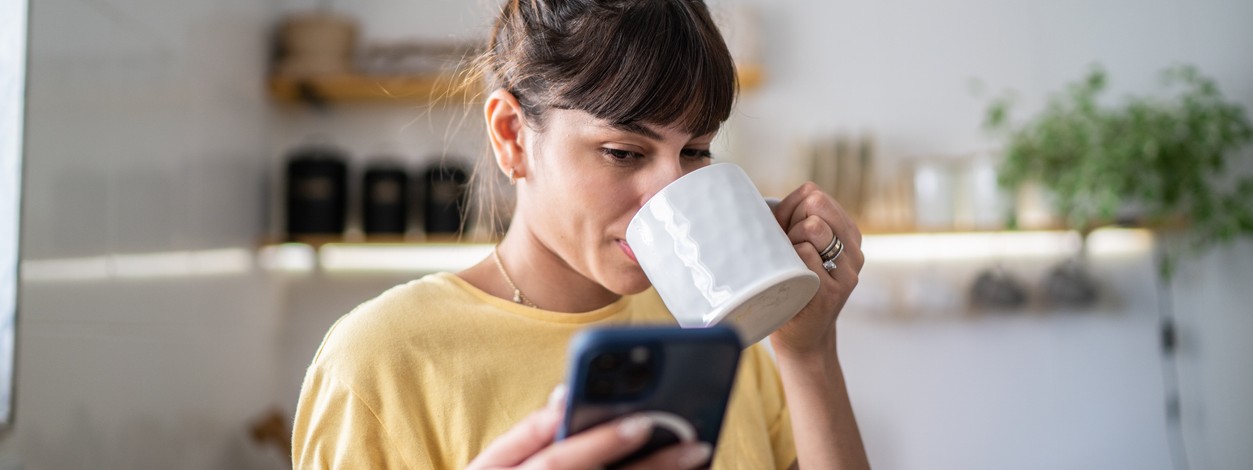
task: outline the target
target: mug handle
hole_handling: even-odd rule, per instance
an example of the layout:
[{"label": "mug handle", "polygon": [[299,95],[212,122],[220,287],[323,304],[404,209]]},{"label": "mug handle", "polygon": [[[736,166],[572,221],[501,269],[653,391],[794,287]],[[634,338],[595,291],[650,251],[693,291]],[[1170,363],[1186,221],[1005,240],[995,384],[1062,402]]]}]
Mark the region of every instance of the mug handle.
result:
[{"label": "mug handle", "polygon": [[764,197],[765,201],[772,212],[774,211],[777,206],[781,203],[781,199],[776,197]]}]

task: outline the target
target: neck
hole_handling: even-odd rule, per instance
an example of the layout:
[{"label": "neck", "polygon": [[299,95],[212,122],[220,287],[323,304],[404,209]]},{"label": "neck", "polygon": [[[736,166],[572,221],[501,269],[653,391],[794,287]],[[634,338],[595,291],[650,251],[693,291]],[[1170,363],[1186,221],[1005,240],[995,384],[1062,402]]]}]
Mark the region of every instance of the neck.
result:
[{"label": "neck", "polygon": [[[575,313],[592,311],[608,305],[622,297],[580,273],[571,266],[530,230],[526,221],[517,218],[498,246],[499,253],[506,272],[523,295],[541,309],[560,312]],[[504,279],[500,279],[499,283],[504,286],[503,296],[492,290],[487,291],[511,301],[514,294]],[[500,273],[493,267],[498,277]]]}]

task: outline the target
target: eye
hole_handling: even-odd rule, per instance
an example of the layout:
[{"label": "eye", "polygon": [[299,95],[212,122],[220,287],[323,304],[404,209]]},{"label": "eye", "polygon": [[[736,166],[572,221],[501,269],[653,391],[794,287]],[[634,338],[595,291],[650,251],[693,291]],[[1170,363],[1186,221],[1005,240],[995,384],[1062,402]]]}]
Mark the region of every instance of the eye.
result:
[{"label": "eye", "polygon": [[601,148],[602,154],[611,160],[617,163],[631,163],[636,160],[643,159],[644,155],[639,153],[626,150],[610,148]]},{"label": "eye", "polygon": [[690,149],[686,148],[681,151],[681,155],[686,158],[693,159],[713,159],[714,157],[711,151],[706,149]]}]

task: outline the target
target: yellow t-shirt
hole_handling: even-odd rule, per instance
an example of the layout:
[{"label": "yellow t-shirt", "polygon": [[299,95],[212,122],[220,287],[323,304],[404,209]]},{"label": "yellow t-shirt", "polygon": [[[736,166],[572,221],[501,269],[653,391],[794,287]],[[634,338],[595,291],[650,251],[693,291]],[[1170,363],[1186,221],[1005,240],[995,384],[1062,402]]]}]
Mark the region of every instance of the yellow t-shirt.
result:
[{"label": "yellow t-shirt", "polygon": [[[568,341],[574,333],[591,325],[675,323],[654,290],[623,298],[603,308],[582,314],[559,313],[525,307],[487,294],[450,273],[440,273],[400,285],[359,306],[332,325],[306,374],[295,418],[292,451],[295,468],[462,468],[494,439],[530,413],[543,406],[550,391],[564,379]],[[754,345],[744,352],[714,459],[714,469],[787,468],[796,458],[790,421],[777,369],[761,345]]]}]

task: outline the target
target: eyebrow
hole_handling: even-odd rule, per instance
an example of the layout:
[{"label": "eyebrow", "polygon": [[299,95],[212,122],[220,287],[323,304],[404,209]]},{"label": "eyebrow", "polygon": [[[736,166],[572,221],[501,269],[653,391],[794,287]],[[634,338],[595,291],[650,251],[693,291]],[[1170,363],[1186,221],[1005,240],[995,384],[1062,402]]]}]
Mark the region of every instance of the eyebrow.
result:
[{"label": "eyebrow", "polygon": [[616,129],[640,135],[653,140],[662,140],[663,138],[659,133],[638,122],[628,122],[624,123],[613,123],[611,126]]}]

